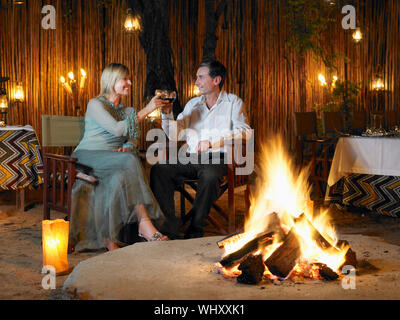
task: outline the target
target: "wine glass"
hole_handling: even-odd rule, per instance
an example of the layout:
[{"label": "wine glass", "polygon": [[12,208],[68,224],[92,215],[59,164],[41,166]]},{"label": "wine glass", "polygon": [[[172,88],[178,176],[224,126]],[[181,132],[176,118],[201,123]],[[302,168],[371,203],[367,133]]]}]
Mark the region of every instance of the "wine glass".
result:
[{"label": "wine glass", "polygon": [[[155,96],[159,95],[159,99],[164,100],[166,100],[172,103],[173,102],[176,100],[176,92],[171,90],[167,90],[159,89],[155,90]],[[161,120],[161,111],[158,107],[158,109],[156,109],[147,116],[147,118],[148,118],[153,122],[157,120]]]},{"label": "wine glass", "polygon": [[172,90],[164,90],[159,89],[155,90],[155,95],[161,94],[159,98],[162,100],[166,100],[172,103],[173,102],[176,100],[176,92]]}]

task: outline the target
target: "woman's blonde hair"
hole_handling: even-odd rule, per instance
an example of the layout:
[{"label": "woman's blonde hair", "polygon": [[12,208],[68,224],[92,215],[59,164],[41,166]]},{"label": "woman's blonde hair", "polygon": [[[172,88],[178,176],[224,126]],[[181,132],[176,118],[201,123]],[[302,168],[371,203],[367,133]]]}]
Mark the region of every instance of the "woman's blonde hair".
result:
[{"label": "woman's blonde hair", "polygon": [[125,65],[117,63],[111,63],[104,69],[101,78],[101,87],[100,94],[98,95],[108,97],[114,92],[114,86],[117,80],[122,79],[129,75],[129,70]]}]

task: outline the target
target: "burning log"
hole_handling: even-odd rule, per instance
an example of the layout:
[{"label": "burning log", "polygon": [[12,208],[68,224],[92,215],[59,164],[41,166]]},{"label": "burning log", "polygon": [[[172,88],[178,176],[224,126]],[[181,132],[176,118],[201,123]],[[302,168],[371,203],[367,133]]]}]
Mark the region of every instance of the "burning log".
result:
[{"label": "burning log", "polygon": [[217,244],[220,249],[224,248],[225,244],[229,243],[229,242],[233,241],[237,238],[240,238],[240,236],[243,232],[243,230],[240,230],[242,231],[232,233],[228,235],[219,241],[218,240]]},{"label": "burning log", "polygon": [[339,250],[331,245],[312,224],[304,213],[303,213],[294,221],[297,223],[303,223],[303,222],[307,223],[308,228],[311,230],[311,235],[312,239],[316,242],[319,247],[324,250],[331,248],[335,248],[338,252]]},{"label": "burning log", "polygon": [[238,269],[242,271],[242,274],[238,276],[237,280],[239,283],[250,284],[255,284],[259,283],[262,279],[265,268],[263,260],[262,255],[253,256],[255,255],[249,255],[246,259],[242,261],[238,268]]},{"label": "burning log", "polygon": [[226,268],[229,268],[239,263],[249,254],[257,250],[261,247],[269,246],[273,241],[272,239],[273,233],[263,233],[252,240],[246,243],[243,247],[236,251],[224,257],[220,262],[221,265]]},{"label": "burning log", "polygon": [[338,279],[339,275],[331,269],[325,264],[320,263],[316,263],[317,266],[318,264],[319,269],[319,273],[321,277],[325,280],[331,281],[334,280]]},{"label": "burning log", "polygon": [[[268,233],[275,233],[279,234],[282,230],[280,226],[280,220],[278,215],[276,212],[272,212],[274,213],[269,214],[269,220],[268,224],[265,229],[264,228],[263,234]],[[230,234],[219,241],[217,243],[218,247],[222,249],[226,244],[234,241],[239,238],[244,231],[243,228],[241,231]]]},{"label": "burning log", "polygon": [[265,264],[268,268],[271,273],[281,278],[286,278],[292,269],[294,268],[301,253],[300,244],[297,238],[296,232],[292,229],[288,234],[285,239],[284,243],[274,251],[270,257],[265,261]]},{"label": "burning log", "polygon": [[345,256],[345,262],[341,265],[340,270],[343,266],[347,265],[354,266],[352,267],[357,268],[357,261],[356,254],[350,247],[348,241],[344,240],[339,240],[337,244],[338,248],[339,247],[349,246],[349,248]]}]

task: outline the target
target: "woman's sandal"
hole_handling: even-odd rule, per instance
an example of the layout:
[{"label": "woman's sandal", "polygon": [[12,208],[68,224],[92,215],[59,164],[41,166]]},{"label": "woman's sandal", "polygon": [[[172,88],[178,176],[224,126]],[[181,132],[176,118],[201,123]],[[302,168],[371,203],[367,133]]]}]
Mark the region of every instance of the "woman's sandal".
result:
[{"label": "woman's sandal", "polygon": [[[155,232],[150,239],[147,239],[144,235],[139,232],[138,235],[141,238],[148,242],[157,241],[164,241],[169,240],[168,237],[167,237],[163,235],[159,232]],[[163,239],[164,238],[166,239]]]}]

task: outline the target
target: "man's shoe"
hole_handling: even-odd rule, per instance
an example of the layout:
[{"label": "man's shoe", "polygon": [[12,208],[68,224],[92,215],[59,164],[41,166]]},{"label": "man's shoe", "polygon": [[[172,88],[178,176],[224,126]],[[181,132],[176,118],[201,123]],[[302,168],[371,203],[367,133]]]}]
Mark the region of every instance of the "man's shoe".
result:
[{"label": "man's shoe", "polygon": [[184,239],[188,239],[199,238],[203,237],[204,233],[202,229],[201,231],[199,228],[192,227],[189,227],[184,237]]}]

